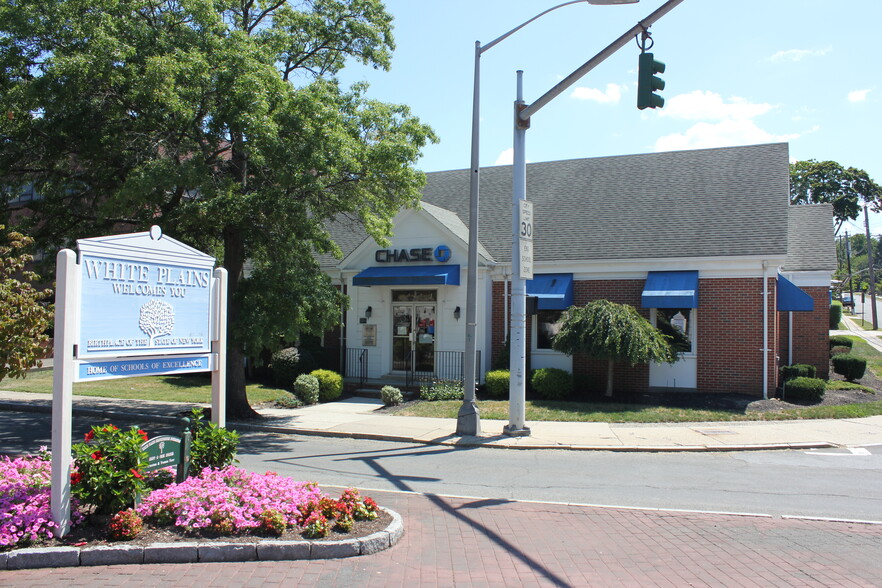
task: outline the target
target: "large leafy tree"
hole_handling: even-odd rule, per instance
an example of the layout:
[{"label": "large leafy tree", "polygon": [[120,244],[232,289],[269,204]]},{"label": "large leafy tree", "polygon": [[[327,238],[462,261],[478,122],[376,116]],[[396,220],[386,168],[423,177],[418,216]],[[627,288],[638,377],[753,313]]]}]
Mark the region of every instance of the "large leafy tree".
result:
[{"label": "large leafy tree", "polygon": [[882,188],[872,180],[864,170],[851,167],[846,168],[834,161],[805,160],[790,164],[790,198],[792,204],[806,204],[829,203],[833,206],[836,234],[845,221],[857,219],[863,202],[869,204],[877,211],[882,207]]},{"label": "large leafy tree", "polygon": [[32,234],[45,249],[72,245],[72,239],[161,225],[166,233],[219,256],[229,273],[228,411],[234,417],[254,416],[245,396],[243,358],[304,333],[319,333],[337,320],[341,297],[317,268],[314,253],[340,253],[324,227],[329,219],[345,217],[382,242],[391,232],[391,219],[402,206],[416,206],[425,177],[411,167],[434,134],[403,106],[369,100],[362,83],[344,89],[335,76],[346,63],[357,62],[377,68],[388,68],[393,47],[391,19],[379,0],[14,0],[0,5],[0,87],[5,111],[0,116],[0,176],[7,185],[34,183],[43,197],[33,205]]},{"label": "large leafy tree", "polygon": [[552,349],[571,355],[581,353],[597,359],[608,360],[608,371],[605,395],[610,398],[613,393],[613,370],[615,362],[626,362],[634,365],[639,363],[658,362],[673,363],[677,357],[669,339],[637,312],[634,307],[601,299],[593,301],[582,307],[573,306],[564,312],[560,330],[552,341]]},{"label": "large leafy tree", "polygon": [[49,306],[52,290],[40,289],[33,285],[41,280],[38,275],[24,269],[34,258],[25,251],[32,243],[32,239],[16,231],[8,231],[0,224],[0,274],[0,381],[6,377],[22,378],[30,367],[40,366],[46,350],[45,346],[49,339],[46,333],[51,324],[52,312]]}]

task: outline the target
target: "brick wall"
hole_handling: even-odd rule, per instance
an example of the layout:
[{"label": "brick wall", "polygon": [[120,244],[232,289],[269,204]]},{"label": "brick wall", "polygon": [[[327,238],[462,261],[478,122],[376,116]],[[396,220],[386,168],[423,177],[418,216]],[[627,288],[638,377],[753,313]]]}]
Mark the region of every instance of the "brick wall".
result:
[{"label": "brick wall", "polygon": [[[736,279],[701,279],[699,287],[699,305],[697,321],[698,390],[710,392],[730,392],[763,395],[763,343],[762,278],[740,278]],[[768,310],[770,351],[768,355],[769,394],[773,395],[775,386],[777,326],[775,309],[775,278],[769,278]]]},{"label": "brick wall", "polygon": [[[809,364],[815,366],[817,370],[817,377],[825,379],[829,376],[829,289],[825,287],[802,287],[801,289],[811,296],[814,301],[814,310],[810,312],[793,312],[793,364]],[[787,365],[789,354],[789,312],[778,313],[779,335],[780,365]]]},{"label": "brick wall", "polygon": [[[743,393],[761,396],[763,391],[763,345],[762,278],[735,278],[731,279],[699,279],[699,305],[696,316],[697,325],[698,389],[703,392],[728,393]],[[574,282],[574,304],[581,306],[595,299],[605,299],[634,306],[643,317],[649,318],[650,311],[640,307],[644,279],[633,280],[612,280],[578,281]],[[615,364],[613,374],[614,392],[618,394],[647,391],[649,382],[649,365]],[[769,395],[774,393],[777,370],[776,354],[779,328],[775,310],[775,278],[769,278],[768,315],[770,350],[768,357]],[[589,390],[599,392],[606,388],[607,362],[577,355],[573,359],[574,373],[583,375]],[[504,286],[502,282],[493,282],[493,358],[497,356],[502,346],[507,327],[504,315]],[[819,316],[814,316],[800,328],[805,340],[813,339],[812,353],[818,354],[820,338],[826,339],[826,327],[820,328],[821,336],[811,334],[818,329]]]}]

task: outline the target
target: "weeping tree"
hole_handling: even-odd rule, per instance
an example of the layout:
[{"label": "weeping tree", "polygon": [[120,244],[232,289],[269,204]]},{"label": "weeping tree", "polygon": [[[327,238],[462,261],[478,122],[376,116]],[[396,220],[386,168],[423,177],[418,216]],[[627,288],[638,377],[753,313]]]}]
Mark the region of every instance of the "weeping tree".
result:
[{"label": "weeping tree", "polygon": [[346,64],[388,69],[393,48],[392,19],[380,0],[17,0],[0,4],[0,95],[4,96],[0,124],[0,179],[10,186],[33,184],[42,197],[30,205],[32,234],[44,251],[72,246],[75,239],[162,226],[165,233],[216,256],[229,272],[227,416],[240,419],[254,416],[245,393],[244,359],[306,334],[320,334],[337,322],[344,300],[318,268],[316,253],[341,254],[325,227],[331,219],[348,223],[384,244],[391,231],[393,216],[403,207],[417,207],[425,175],[412,167],[435,134],[404,106],[370,100],[363,82],[345,88],[336,77]]},{"label": "weeping tree", "polygon": [[571,355],[581,353],[594,358],[608,360],[608,372],[605,395],[610,398],[613,393],[613,371],[615,362],[627,362],[633,365],[640,363],[656,362],[673,363],[678,358],[667,337],[654,327],[631,306],[603,300],[595,300],[583,307],[572,306],[563,314],[561,328],[552,341],[552,349]]}]

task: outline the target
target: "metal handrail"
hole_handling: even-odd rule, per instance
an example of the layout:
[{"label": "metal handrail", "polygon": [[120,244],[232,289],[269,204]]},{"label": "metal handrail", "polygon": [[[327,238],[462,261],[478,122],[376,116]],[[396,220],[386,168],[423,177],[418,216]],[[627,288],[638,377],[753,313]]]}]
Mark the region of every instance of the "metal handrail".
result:
[{"label": "metal handrail", "polygon": [[368,349],[358,348],[346,348],[345,378],[357,379],[359,387],[363,386],[367,380],[368,353]]}]

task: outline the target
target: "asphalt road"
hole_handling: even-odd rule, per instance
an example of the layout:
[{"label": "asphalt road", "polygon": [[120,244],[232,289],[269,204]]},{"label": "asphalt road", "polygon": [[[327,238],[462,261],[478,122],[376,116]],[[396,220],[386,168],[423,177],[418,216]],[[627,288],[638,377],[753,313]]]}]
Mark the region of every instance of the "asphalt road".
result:
[{"label": "asphalt road", "polygon": [[[329,486],[354,486],[366,490],[408,492],[480,498],[526,500],[643,508],[763,514],[786,516],[882,521],[882,445],[862,448],[797,451],[711,453],[630,453],[456,448],[358,440],[243,432],[240,439],[239,465],[253,471],[272,471]],[[32,453],[51,440],[51,415],[44,413],[0,412],[0,454]],[[74,416],[74,440],[80,439],[96,419]],[[152,435],[174,433],[169,427],[137,422]],[[114,423],[123,427],[130,424],[115,418]]]}]

